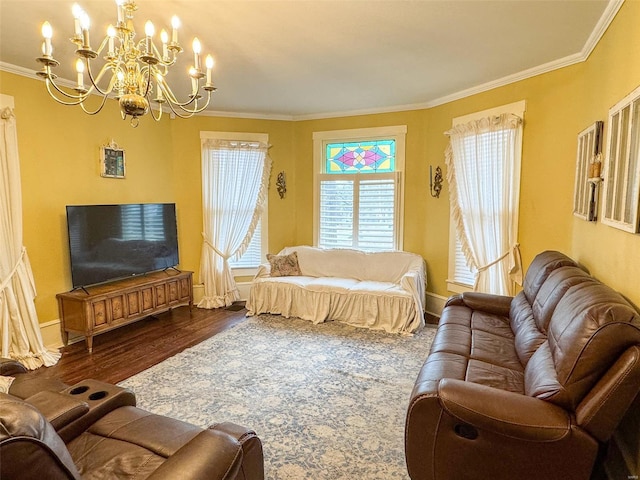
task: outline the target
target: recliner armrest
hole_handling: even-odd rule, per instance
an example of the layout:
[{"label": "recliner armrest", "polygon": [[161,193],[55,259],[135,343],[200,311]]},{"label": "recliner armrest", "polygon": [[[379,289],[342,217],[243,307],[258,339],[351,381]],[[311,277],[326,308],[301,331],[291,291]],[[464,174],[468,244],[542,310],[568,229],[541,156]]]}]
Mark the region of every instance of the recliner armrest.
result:
[{"label": "recliner armrest", "polygon": [[231,480],[236,478],[241,466],[243,455],[242,447],[233,437],[221,431],[209,430],[204,430],[171,456],[156,470],[149,476],[147,480],[174,480],[178,478],[193,479]]},{"label": "recliner armrest", "polygon": [[464,423],[483,430],[525,441],[540,442],[557,441],[570,433],[571,423],[569,414],[560,407],[543,400],[466,381],[445,378],[439,382],[438,394],[442,407],[452,416]]},{"label": "recliner armrest", "polygon": [[12,376],[16,374],[20,374],[25,373],[28,371],[26,367],[19,362],[15,360],[7,358],[0,357],[0,375],[5,376]]},{"label": "recliner armrest", "polygon": [[464,292],[464,293],[451,297],[445,305],[445,307],[451,305],[463,305],[473,310],[477,310],[501,316],[508,316],[513,298],[514,297],[474,292]]},{"label": "recliner armrest", "polygon": [[47,391],[42,391],[24,400],[38,409],[57,431],[84,415],[89,411],[89,405],[85,402],[62,393]]},{"label": "recliner armrest", "polygon": [[212,425],[208,429],[218,431],[229,435],[237,441],[241,445],[243,452],[243,457],[241,469],[236,480],[243,480],[247,479],[254,480],[259,480],[264,479],[264,461],[262,443],[255,432],[243,426],[230,422],[223,422]]}]

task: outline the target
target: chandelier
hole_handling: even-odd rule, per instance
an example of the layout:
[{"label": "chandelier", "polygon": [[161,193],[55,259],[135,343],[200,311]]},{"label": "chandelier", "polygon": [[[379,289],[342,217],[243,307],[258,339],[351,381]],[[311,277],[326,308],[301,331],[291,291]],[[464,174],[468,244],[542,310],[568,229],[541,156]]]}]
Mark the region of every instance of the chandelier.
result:
[{"label": "chandelier", "polygon": [[[42,25],[42,56],[37,58],[43,69],[36,74],[45,80],[47,89],[52,98],[64,105],[80,105],[85,113],[93,115],[101,111],[108,97],[112,96],[119,101],[122,118],[131,117],[131,126],[136,127],[141,117],[150,111],[154,120],[160,120],[165,103],[176,116],[187,118],[204,110],[210,103],[211,95],[216,89],[212,82],[213,58],[209,54],[205,60],[206,74],[201,67],[201,45],[196,37],[193,41],[194,65],[187,71],[191,81],[191,90],[184,101],[179,101],[166,80],[169,70],[176,62],[178,56],[183,50],[178,41],[179,18],[173,15],[171,41],[166,30],[162,30],[160,36],[162,45],[159,50],[153,40],[155,26],[148,20],[145,25],[145,37],[137,41],[133,23],[133,14],[137,7],[134,0],[117,0],[117,23],[108,27],[106,36],[96,51],[91,47],[89,31],[90,23],[88,15],[75,3],[71,9],[74,17],[75,33],[70,39],[76,46],[76,61],[77,83],[73,88],[63,88],[54,81],[57,77],[51,70],[60,64],[53,57],[52,37],[53,31],[48,21]],[[95,110],[87,109],[85,102],[92,93],[103,97]],[[105,61],[96,75],[93,61],[100,58]],[[158,105],[157,114],[150,107],[151,101]],[[88,78],[88,85],[84,80],[86,70]]]}]

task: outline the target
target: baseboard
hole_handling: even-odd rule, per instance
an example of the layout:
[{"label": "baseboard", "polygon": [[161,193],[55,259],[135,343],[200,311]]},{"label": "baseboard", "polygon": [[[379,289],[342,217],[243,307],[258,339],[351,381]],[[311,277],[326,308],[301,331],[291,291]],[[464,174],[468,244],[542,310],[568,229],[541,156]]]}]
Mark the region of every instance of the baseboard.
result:
[{"label": "baseboard", "polygon": [[41,335],[44,345],[49,349],[57,349],[62,348],[63,344],[60,331],[60,319],[50,321],[40,324]]},{"label": "baseboard", "polygon": [[426,302],[425,309],[426,313],[439,317],[440,317],[446,301],[448,298],[431,292],[426,292]]},{"label": "baseboard", "polygon": [[202,299],[204,296],[204,285],[202,284],[194,284],[193,287],[194,305],[198,305],[198,304]]}]

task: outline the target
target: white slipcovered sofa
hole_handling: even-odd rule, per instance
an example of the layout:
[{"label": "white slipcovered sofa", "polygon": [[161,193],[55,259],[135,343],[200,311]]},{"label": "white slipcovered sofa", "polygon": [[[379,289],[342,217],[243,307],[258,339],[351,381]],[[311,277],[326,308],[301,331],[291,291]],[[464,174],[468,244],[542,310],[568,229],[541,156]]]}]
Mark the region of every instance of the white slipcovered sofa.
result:
[{"label": "white slipcovered sofa", "polygon": [[343,322],[353,326],[382,330],[392,333],[413,333],[424,326],[424,307],[426,282],[425,263],[419,255],[406,252],[380,252],[370,253],[349,249],[324,249],[307,246],[285,247],[277,257],[288,256],[296,252],[301,275],[271,276],[271,263],[262,264],[253,281],[246,307],[250,316],[265,313],[279,314],[287,317],[297,317],[319,323],[330,320]]}]

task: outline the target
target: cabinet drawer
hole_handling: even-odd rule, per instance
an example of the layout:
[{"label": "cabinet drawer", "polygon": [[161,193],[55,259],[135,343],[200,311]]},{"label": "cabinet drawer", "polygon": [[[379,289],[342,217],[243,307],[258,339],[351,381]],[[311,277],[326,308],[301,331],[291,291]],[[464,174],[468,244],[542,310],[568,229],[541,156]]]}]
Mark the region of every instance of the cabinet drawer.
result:
[{"label": "cabinet drawer", "polygon": [[155,286],[155,302],[156,308],[159,308],[168,305],[167,290],[167,283]]},{"label": "cabinet drawer", "polygon": [[155,308],[153,291],[153,287],[147,287],[142,289],[141,288],[142,306],[142,312],[147,312],[151,311]]},{"label": "cabinet drawer", "polygon": [[108,301],[110,304],[110,308],[107,310],[110,311],[111,315],[110,321],[115,323],[123,321],[128,315],[125,297],[125,295],[112,296]]},{"label": "cabinet drawer", "polygon": [[127,301],[128,313],[131,317],[142,313],[142,307],[140,299],[140,292],[136,291],[127,293],[126,297]]},{"label": "cabinet drawer", "polygon": [[93,320],[93,326],[96,327],[102,326],[108,323],[107,311],[108,313],[107,299],[102,299],[104,300],[93,301],[91,305]]}]

